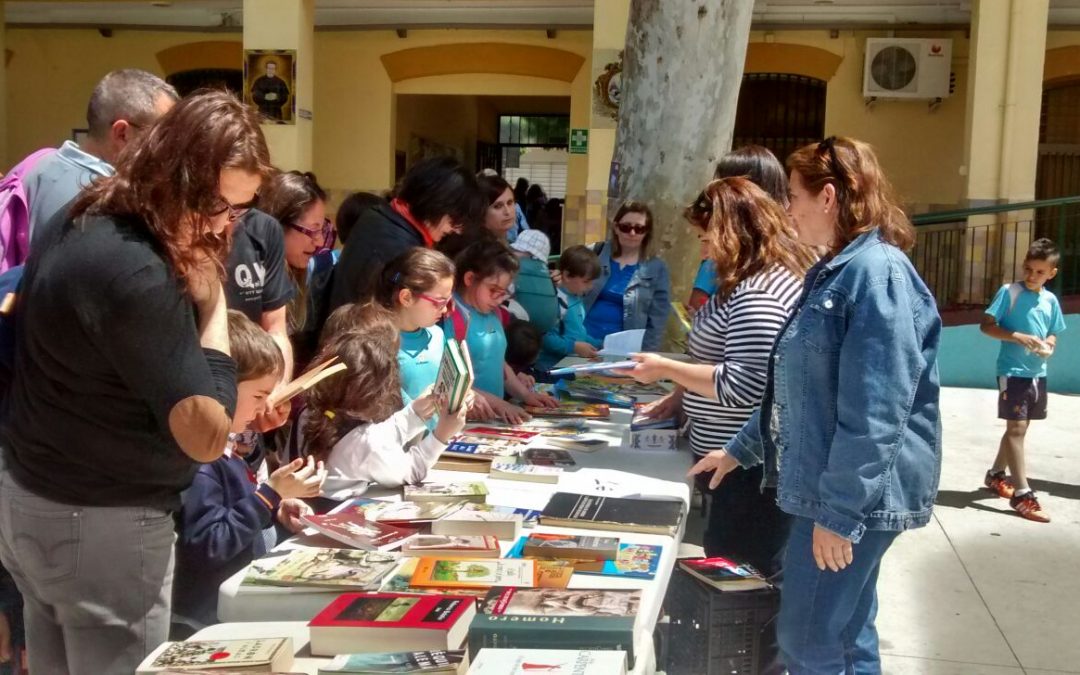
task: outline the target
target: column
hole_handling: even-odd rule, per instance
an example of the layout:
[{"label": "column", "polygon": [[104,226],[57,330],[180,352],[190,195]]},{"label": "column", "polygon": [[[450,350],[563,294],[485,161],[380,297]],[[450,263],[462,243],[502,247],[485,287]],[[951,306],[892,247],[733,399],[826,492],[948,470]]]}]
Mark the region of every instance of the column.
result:
[{"label": "column", "polygon": [[[975,0],[972,13],[965,147],[967,182],[967,201],[970,207],[1034,200],[1048,10],[1049,0]],[[1032,212],[1015,212],[969,218],[965,238],[961,302],[981,303],[1001,283],[1015,279],[1032,236]]]},{"label": "column", "polygon": [[[283,170],[309,171],[312,167],[313,128],[314,28],[314,0],[243,0],[243,42],[245,50],[294,50],[296,54],[296,76],[292,86],[295,99],[295,124],[264,124],[263,128],[269,147],[273,163]],[[260,73],[252,73],[249,78],[259,77]]]}]

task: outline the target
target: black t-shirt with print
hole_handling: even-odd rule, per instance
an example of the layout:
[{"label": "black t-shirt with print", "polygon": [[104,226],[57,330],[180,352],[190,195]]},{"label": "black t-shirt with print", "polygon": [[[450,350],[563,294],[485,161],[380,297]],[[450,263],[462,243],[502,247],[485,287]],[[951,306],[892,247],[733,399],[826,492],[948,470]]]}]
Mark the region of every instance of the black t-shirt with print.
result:
[{"label": "black t-shirt with print", "polygon": [[225,291],[228,308],[240,311],[258,324],[263,313],[275,310],[287,304],[294,294],[296,289],[288,276],[284,254],[284,239],[282,227],[275,218],[263,212],[253,209],[237,222],[233,234],[232,248],[227,260]]}]

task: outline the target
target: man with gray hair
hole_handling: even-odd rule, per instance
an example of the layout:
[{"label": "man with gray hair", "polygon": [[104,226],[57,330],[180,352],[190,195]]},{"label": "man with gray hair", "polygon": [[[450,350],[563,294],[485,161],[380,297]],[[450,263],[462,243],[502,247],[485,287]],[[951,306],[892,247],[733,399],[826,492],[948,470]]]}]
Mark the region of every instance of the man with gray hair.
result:
[{"label": "man with gray hair", "polygon": [[95,86],[87,108],[88,137],[81,145],[68,140],[54,153],[40,160],[23,178],[29,211],[30,246],[47,223],[97,177],[112,175],[112,165],[122,150],[175,104],[179,97],[175,89],[155,74],[136,69],[123,69],[110,72]]}]

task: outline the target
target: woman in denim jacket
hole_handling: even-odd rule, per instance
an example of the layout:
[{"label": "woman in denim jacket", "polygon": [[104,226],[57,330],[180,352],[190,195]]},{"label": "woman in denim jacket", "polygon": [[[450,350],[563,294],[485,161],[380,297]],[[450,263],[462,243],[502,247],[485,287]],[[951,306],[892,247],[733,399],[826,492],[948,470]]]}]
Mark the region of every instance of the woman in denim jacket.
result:
[{"label": "woman in denim jacket", "polygon": [[937,354],[941,322],[933,298],[904,253],[914,242],[914,230],[896,203],[871,146],[853,139],[831,138],[819,144],[806,146],[789,156],[791,202],[788,211],[805,243],[827,247],[831,252],[808,272],[802,297],[774,345],[763,404],[725,449],[709,453],[690,473],[712,472],[712,487],[737,466],[749,467],[764,462],[766,484],[777,484],[779,507],[796,517],[787,544],[778,636],[787,666],[791,674],[881,673],[875,618],[877,607],[876,586],[881,559],[900,531],[928,523],[938,486],[941,456]]},{"label": "woman in denim jacket", "polygon": [[592,337],[601,340],[608,334],[624,330],[645,329],[642,351],[659,351],[670,308],[670,280],[667,266],[661,258],[650,255],[649,246],[653,233],[653,218],[650,208],[643,202],[629,201],[621,206],[615,215],[609,241],[593,247],[600,259],[601,274],[584,300],[586,315],[585,327]]}]

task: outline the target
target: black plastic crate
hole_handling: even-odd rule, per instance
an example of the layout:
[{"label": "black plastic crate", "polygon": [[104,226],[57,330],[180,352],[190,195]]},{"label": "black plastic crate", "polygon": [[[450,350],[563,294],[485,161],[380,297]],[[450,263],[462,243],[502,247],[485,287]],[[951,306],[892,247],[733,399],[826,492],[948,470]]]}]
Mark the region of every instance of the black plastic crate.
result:
[{"label": "black plastic crate", "polygon": [[676,565],[665,597],[665,606],[670,618],[666,667],[668,675],[758,675],[760,668],[762,628],[777,614],[779,603],[779,592],[774,589],[738,592],[722,592],[700,581]]}]

